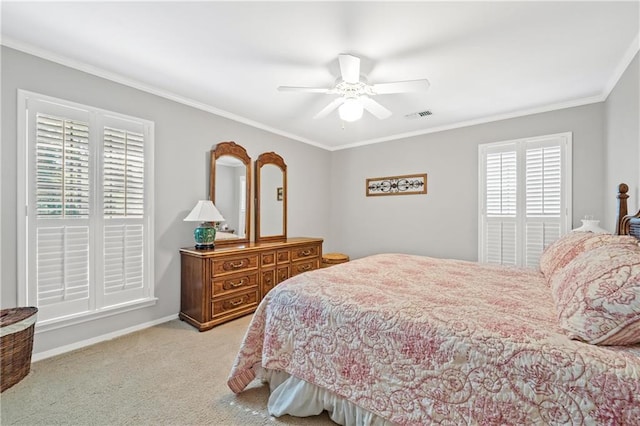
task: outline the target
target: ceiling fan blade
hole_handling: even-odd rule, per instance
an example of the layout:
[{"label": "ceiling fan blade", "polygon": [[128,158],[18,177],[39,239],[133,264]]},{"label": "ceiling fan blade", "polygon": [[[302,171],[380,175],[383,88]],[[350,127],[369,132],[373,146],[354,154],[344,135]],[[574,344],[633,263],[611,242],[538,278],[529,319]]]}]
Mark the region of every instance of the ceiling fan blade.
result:
[{"label": "ceiling fan blade", "polygon": [[379,119],[386,119],[392,115],[391,111],[386,108],[371,98],[367,96],[361,96],[359,99],[364,108],[372,114]]},{"label": "ceiling fan blade", "polygon": [[411,92],[426,91],[430,86],[430,82],[426,79],[417,80],[403,81],[384,83],[376,84],[372,85],[372,89],[375,94],[383,94],[402,93]]},{"label": "ceiling fan blade", "polygon": [[284,86],[279,86],[278,89],[280,91],[295,91],[299,92],[320,93],[331,93],[332,89],[328,88],[320,88],[306,87]]},{"label": "ceiling fan blade", "polygon": [[318,113],[312,118],[316,119],[323,118],[325,117],[334,110],[344,103],[345,99],[344,97],[338,97],[331,102],[326,106]]},{"label": "ceiling fan blade", "polygon": [[355,83],[359,82],[360,76],[360,58],[351,55],[345,54],[340,54],[338,58],[340,66],[341,74],[343,81],[350,83]]}]

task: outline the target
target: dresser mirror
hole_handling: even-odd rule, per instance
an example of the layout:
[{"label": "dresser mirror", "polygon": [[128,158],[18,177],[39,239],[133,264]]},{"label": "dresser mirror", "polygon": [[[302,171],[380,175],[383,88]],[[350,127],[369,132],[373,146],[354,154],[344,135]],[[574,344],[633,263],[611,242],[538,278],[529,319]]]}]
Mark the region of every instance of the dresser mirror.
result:
[{"label": "dresser mirror", "polygon": [[215,244],[219,245],[249,242],[250,218],[251,170],[251,160],[244,148],[234,142],[221,142],[211,151],[210,160],[210,176],[209,197],[226,221],[220,223],[215,238]]},{"label": "dresser mirror", "polygon": [[286,165],[282,157],[273,152],[261,154],[255,162],[256,172],[256,231],[255,242],[285,240],[287,232],[287,180]]}]

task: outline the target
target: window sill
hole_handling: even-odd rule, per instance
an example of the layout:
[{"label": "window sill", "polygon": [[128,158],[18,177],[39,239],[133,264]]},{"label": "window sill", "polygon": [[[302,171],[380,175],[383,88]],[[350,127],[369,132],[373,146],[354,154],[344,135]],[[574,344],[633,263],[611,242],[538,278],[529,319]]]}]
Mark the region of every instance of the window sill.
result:
[{"label": "window sill", "polygon": [[56,319],[36,322],[35,333],[36,334],[53,330],[67,327],[87,322],[101,319],[120,314],[134,310],[141,309],[155,305],[158,299],[156,298],[146,298],[123,304],[113,306],[99,310]]}]

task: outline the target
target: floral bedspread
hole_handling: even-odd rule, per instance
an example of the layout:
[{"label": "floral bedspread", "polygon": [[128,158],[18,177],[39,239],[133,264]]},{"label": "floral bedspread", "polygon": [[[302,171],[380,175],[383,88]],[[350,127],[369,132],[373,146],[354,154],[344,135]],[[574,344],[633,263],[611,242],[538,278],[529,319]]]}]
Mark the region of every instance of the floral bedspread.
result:
[{"label": "floral bedspread", "polygon": [[626,424],[640,424],[640,347],[600,347],[568,339],[559,327],[550,291],[539,271],[399,254],[383,254],[365,258],[296,276],[279,285],[268,294],[257,310],[239,351],[228,381],[230,389],[239,394],[255,377],[254,366],[283,371],[330,391],[382,417],[400,425],[451,424]]}]

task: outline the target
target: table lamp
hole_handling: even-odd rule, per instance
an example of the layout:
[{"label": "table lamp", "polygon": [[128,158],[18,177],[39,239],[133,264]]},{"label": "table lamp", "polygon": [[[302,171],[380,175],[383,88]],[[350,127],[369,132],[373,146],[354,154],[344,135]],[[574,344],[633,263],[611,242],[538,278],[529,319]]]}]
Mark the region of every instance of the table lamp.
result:
[{"label": "table lamp", "polygon": [[195,245],[196,249],[210,249],[214,248],[216,229],[212,222],[220,222],[225,220],[211,200],[199,200],[195,206],[184,220],[185,221],[202,222],[194,231]]},{"label": "table lamp", "polygon": [[591,216],[585,216],[585,218],[581,220],[583,225],[578,228],[573,229],[573,231],[589,232],[598,233],[609,233],[607,230],[603,229],[598,226],[600,221],[595,219]]}]

